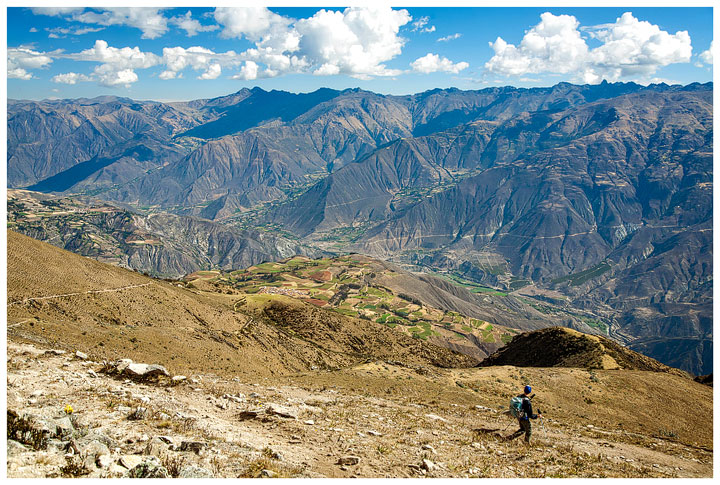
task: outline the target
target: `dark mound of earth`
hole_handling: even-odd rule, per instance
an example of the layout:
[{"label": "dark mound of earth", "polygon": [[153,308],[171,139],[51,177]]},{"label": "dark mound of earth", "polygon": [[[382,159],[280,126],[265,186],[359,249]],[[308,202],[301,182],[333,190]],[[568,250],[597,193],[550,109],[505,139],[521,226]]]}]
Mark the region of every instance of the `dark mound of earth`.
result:
[{"label": "dark mound of earth", "polygon": [[701,376],[697,376],[694,380],[699,383],[707,385],[711,387],[713,387],[713,375],[711,372],[710,374]]},{"label": "dark mound of earth", "polygon": [[604,369],[619,369],[664,372],[682,376],[688,376],[685,372],[665,365],[653,359],[628,349],[605,337],[584,334],[564,327],[552,327],[520,334],[516,336],[505,346],[482,361],[478,366],[489,366],[510,365],[522,367],[574,367]]}]

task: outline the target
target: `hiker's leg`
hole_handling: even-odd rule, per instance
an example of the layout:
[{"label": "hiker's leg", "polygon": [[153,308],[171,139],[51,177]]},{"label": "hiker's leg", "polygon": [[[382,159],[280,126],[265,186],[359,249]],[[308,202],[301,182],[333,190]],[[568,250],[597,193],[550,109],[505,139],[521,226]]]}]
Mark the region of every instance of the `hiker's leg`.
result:
[{"label": "hiker's leg", "polygon": [[530,420],[528,420],[523,422],[524,426],[525,436],[525,440],[528,444],[530,441],[530,439],[532,431],[532,426]]},{"label": "hiker's leg", "polygon": [[518,420],[521,428],[507,437],[507,440],[511,440],[516,438],[518,437],[525,432],[525,429],[524,429],[522,420]]}]

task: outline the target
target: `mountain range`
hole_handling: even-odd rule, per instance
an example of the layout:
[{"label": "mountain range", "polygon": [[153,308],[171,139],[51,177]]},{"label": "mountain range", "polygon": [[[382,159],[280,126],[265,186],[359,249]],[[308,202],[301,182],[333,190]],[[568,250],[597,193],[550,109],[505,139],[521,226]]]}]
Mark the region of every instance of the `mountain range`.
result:
[{"label": "mountain range", "polygon": [[[259,229],[288,240],[285,246],[301,254],[358,252],[397,263],[416,271],[441,270],[470,281],[546,304],[553,309],[582,309],[606,324],[609,336],[666,363],[700,375],[712,372],[712,84],[677,86],[624,83],[579,86],[563,83],[547,88],[492,88],[475,91],[435,90],[408,96],[387,96],[356,89],[341,91],[322,89],[306,95],[247,88],[225,97],[172,104],[111,97],[72,100],[8,101],[8,186],[64,196],[91,196],[131,210],[153,233],[194,222],[202,233],[233,232],[235,240],[258,240]],[[159,274],[166,270],[189,273],[201,266],[186,240],[162,256],[142,256],[135,267]],[[210,256],[204,269],[234,264],[238,267],[290,255],[265,249],[247,257]],[[45,240],[60,233],[37,233]]]}]

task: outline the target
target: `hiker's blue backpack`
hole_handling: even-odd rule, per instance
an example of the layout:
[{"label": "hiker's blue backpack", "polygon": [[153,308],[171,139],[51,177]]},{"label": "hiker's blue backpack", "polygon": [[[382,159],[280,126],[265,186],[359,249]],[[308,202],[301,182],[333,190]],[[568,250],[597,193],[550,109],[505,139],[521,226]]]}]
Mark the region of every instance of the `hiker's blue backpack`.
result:
[{"label": "hiker's blue backpack", "polygon": [[511,415],[516,418],[520,418],[524,416],[524,412],[522,408],[523,397],[517,396],[511,399],[509,407]]}]

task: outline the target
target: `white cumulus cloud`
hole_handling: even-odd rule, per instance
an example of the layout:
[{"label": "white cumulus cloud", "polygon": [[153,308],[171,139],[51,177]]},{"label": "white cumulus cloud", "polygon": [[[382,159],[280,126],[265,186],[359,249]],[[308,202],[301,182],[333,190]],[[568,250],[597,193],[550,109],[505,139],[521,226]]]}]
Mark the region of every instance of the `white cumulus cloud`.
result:
[{"label": "white cumulus cloud", "polygon": [[436,54],[429,53],[426,55],[417,59],[411,63],[411,66],[414,71],[422,73],[445,72],[456,74],[470,66],[467,62],[454,63],[445,57],[441,57]]},{"label": "white cumulus cloud", "polygon": [[601,46],[591,49],[581,35],[579,23],[575,17],[567,15],[556,16],[548,12],[541,14],[541,22],[527,32],[518,46],[509,44],[501,38],[490,44],[496,54],[484,65],[491,72],[506,76],[515,76],[533,73],[554,73],[558,74],[575,73],[574,80],[589,83],[598,83],[603,80],[614,81],[630,77],[650,78],[660,67],[675,63],[689,62],[692,51],[690,37],[686,31],[679,31],[673,34],[663,31],[656,25],[636,19],[629,11],[625,13],[613,23],[582,29],[601,42]]},{"label": "white cumulus cloud", "polygon": [[127,69],[117,70],[107,63],[95,68],[95,73],[100,84],[111,87],[121,85],[128,87],[133,83],[138,81],[138,77],[133,69]]},{"label": "white cumulus cloud", "polygon": [[8,47],[7,52],[7,64],[8,78],[27,80],[32,79],[33,76],[30,70],[41,69],[46,67],[53,62],[51,57],[52,53],[40,52],[24,47],[20,47],[12,48]]},{"label": "white cumulus cloud", "polygon": [[93,11],[86,11],[82,13],[76,12],[72,15],[72,19],[79,22],[90,24],[95,24],[104,26],[119,25],[124,25],[140,29],[143,33],[141,38],[148,39],[154,39],[163,35],[168,31],[168,19],[163,16],[160,8],[138,7],[114,7],[110,8],[104,8],[100,13]]},{"label": "white cumulus cloud", "polygon": [[198,76],[198,79],[205,80],[210,80],[215,79],[221,75],[222,71],[221,65],[219,63],[215,63],[208,66],[208,68],[202,75]]},{"label": "white cumulus cloud", "polygon": [[223,26],[221,37],[245,38],[255,43],[254,47],[238,54],[238,59],[246,62],[234,79],[254,79],[258,77],[269,77],[291,73],[312,73],[318,75],[344,74],[357,77],[386,76],[399,74],[400,70],[388,69],[385,63],[401,53],[405,40],[398,35],[400,28],[412,19],[406,10],[394,10],[389,7],[361,8],[347,8],[342,11],[319,10],[311,17],[297,20],[281,16],[263,7],[216,8],[213,15],[216,21]]},{"label": "white cumulus cloud", "polygon": [[225,38],[240,38],[245,37],[252,41],[257,41],[276,30],[286,27],[292,21],[277,14],[264,7],[217,7],[214,12],[214,19],[224,27],[220,35]]},{"label": "white cumulus cloud", "polygon": [[704,64],[711,65],[713,64],[713,62],[714,40],[712,40],[709,49],[700,53],[699,57],[700,59]]},{"label": "white cumulus cloud", "polygon": [[298,56],[303,57],[316,74],[339,73],[357,76],[387,76],[400,74],[398,70],[389,69],[383,64],[399,55],[405,42],[398,34],[400,27],[412,20],[407,10],[394,10],[389,7],[361,8],[352,7],[340,12],[321,10],[311,17],[297,21],[295,27],[300,36]]},{"label": "white cumulus cloud", "polygon": [[203,25],[197,20],[192,18],[192,14],[189,10],[184,16],[172,17],[171,23],[184,30],[185,30],[188,37],[192,37],[196,35],[200,32],[207,32],[216,30],[220,28],[218,25]]},{"label": "white cumulus cloud", "polygon": [[83,74],[72,72],[67,73],[59,74],[52,78],[52,82],[64,84],[68,84],[73,85],[79,82],[84,82],[91,81],[92,77]]},{"label": "white cumulus cloud", "polygon": [[258,64],[253,61],[246,61],[240,70],[240,72],[232,77],[234,79],[250,80],[254,80],[258,78]]},{"label": "white cumulus cloud", "polygon": [[140,51],[139,47],[132,48],[128,47],[118,48],[110,46],[103,40],[96,40],[94,46],[79,53],[64,56],[76,60],[98,62],[102,64],[94,69],[96,78],[100,84],[108,86],[122,85],[127,86],[138,80],[138,76],[133,70],[138,69],[146,69],[160,64],[161,58],[153,53]]},{"label": "white cumulus cloud", "polygon": [[8,68],[7,73],[7,77],[10,79],[14,79],[29,80],[33,78],[32,74],[28,72],[23,68],[15,67],[17,68]]},{"label": "white cumulus cloud", "polygon": [[199,46],[194,46],[186,49],[181,47],[167,47],[163,49],[162,63],[167,69],[160,74],[160,79],[168,80],[177,78],[179,73],[187,68],[190,68],[197,71],[206,71],[198,78],[203,79],[215,79],[220,75],[223,66],[234,66],[238,65],[242,62],[239,56],[233,51],[228,51],[224,53],[217,53],[209,49]]}]

